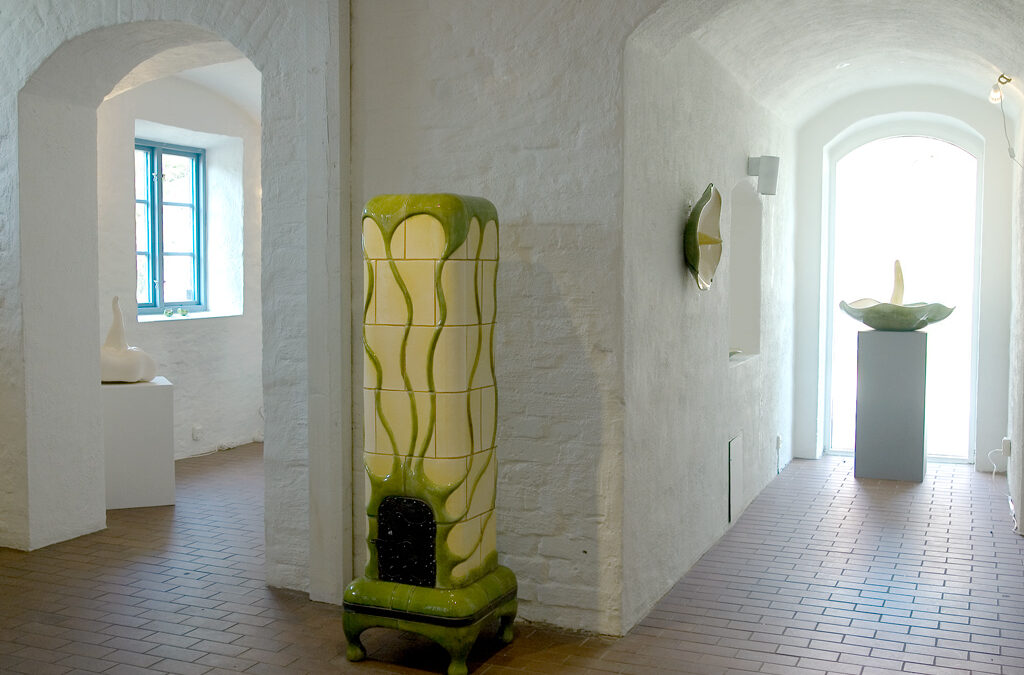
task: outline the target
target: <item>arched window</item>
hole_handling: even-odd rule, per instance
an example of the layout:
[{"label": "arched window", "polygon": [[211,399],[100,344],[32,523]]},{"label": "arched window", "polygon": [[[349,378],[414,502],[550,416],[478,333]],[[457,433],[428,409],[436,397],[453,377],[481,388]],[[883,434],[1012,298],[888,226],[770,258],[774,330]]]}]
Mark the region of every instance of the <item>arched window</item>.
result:
[{"label": "arched window", "polygon": [[887,302],[892,292],[894,260],[901,260],[906,282],[905,302],[937,302],[957,308],[948,319],[929,328],[925,439],[929,457],[973,460],[973,439],[976,420],[978,255],[980,238],[980,139],[954,128],[939,129],[935,123],[907,121],[900,125],[884,124],[849,135],[829,149],[828,213],[830,230],[827,271],[826,449],[833,451],[853,450],[857,388],[856,371],[857,331],[868,329],[840,311],[837,303],[868,297]]}]

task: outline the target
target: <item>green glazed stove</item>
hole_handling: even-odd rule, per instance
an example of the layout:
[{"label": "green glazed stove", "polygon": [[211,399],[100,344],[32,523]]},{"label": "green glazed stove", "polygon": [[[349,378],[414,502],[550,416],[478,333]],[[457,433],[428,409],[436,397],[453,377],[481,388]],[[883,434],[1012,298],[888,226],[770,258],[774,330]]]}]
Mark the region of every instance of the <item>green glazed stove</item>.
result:
[{"label": "green glazed stove", "polygon": [[381,195],[366,204],[362,225],[364,264],[364,462],[366,473],[369,558],[364,575],[347,586],[343,608],[343,625],[348,642],[347,659],[355,661],[366,657],[358,636],[369,627],[382,626],[419,633],[441,644],[451,656],[448,675],[464,675],[469,651],[489,618],[499,618],[499,639],[509,643],[517,608],[515,575],[497,562],[495,509],[497,397],[493,354],[498,256],[498,221],[495,207],[486,199],[449,194]]}]

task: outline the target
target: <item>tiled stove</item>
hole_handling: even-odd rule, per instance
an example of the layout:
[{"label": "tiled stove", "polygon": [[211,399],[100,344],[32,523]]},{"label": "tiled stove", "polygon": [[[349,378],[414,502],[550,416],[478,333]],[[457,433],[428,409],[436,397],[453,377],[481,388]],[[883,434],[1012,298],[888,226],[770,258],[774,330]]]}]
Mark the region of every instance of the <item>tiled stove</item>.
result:
[{"label": "tiled stove", "polygon": [[366,470],[369,561],[363,575],[347,587],[344,604],[344,625],[350,661],[366,656],[358,635],[369,626],[386,626],[423,634],[445,647],[452,657],[448,675],[466,674],[466,657],[487,618],[500,617],[500,638],[510,642],[517,607],[515,575],[497,562],[495,513],[497,400],[493,355],[498,254],[498,222],[495,207],[485,199],[448,194],[380,195],[366,205],[363,221],[364,283],[364,462]]}]

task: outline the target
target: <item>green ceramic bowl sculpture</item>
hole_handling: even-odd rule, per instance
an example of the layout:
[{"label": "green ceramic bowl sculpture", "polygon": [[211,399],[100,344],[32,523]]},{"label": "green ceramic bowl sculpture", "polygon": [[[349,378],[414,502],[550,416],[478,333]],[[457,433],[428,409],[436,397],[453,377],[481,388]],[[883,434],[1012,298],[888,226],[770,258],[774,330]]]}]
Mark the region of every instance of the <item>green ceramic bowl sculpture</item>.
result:
[{"label": "green ceramic bowl sculpture", "polygon": [[688,217],[684,231],[684,256],[701,290],[708,290],[722,255],[722,240],[720,230],[720,217],[722,205],[721,193],[710,183]]},{"label": "green ceramic bowl sculpture", "polygon": [[932,323],[936,323],[948,317],[954,309],[938,303],[917,303],[903,304],[903,273],[898,259],[894,266],[894,288],[891,301],[887,303],[868,298],[857,300],[851,303],[840,302],[840,308],[850,316],[876,330],[887,331],[916,331]]}]

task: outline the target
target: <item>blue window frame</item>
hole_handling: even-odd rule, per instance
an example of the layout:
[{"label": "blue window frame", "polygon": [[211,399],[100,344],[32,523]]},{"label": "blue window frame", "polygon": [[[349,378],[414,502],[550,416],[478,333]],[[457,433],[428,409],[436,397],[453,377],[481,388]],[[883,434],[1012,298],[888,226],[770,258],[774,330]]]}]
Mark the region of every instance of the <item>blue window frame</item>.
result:
[{"label": "blue window frame", "polygon": [[140,313],[171,313],[205,309],[205,225],[204,221],[205,177],[205,153],[203,149],[135,139],[135,171],[137,302]]}]

